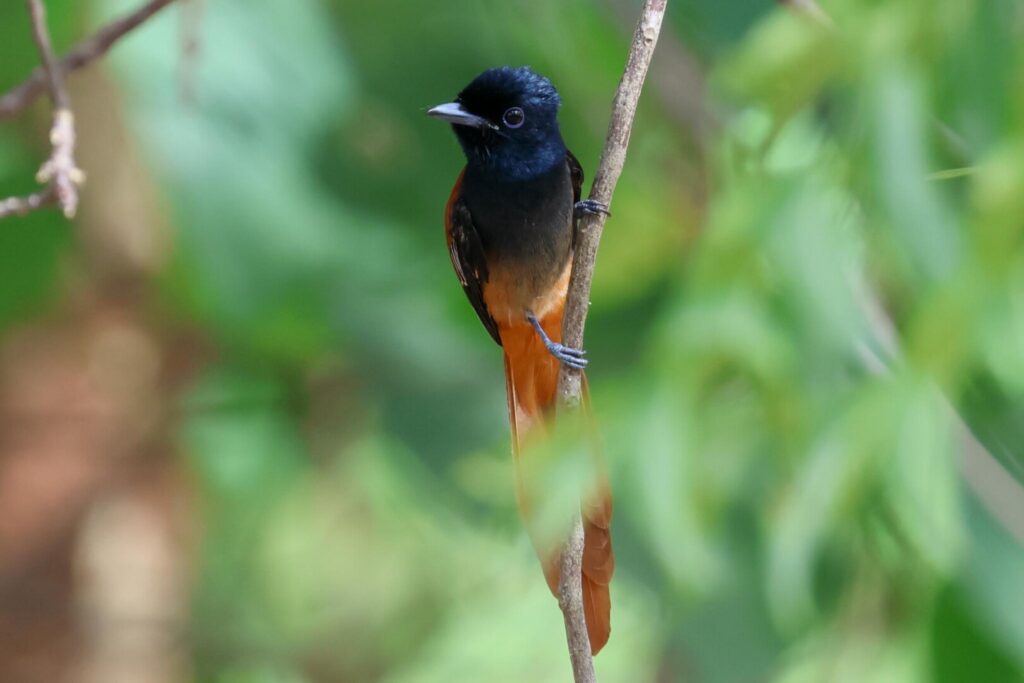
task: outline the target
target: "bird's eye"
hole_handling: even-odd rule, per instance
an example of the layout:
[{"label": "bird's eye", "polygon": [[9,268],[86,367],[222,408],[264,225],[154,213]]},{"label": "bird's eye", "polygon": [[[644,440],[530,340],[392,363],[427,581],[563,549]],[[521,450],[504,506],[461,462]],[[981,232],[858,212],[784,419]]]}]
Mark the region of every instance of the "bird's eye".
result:
[{"label": "bird's eye", "polygon": [[513,129],[521,127],[525,121],[525,115],[522,109],[518,107],[512,107],[503,113],[503,121],[506,126]]}]

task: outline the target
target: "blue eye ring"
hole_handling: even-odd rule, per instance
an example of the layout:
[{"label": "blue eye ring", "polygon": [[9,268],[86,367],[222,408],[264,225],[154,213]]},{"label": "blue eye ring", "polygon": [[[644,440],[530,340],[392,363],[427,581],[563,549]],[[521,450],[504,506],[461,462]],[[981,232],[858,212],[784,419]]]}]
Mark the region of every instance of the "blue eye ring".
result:
[{"label": "blue eye ring", "polygon": [[502,117],[503,123],[507,128],[514,129],[521,127],[525,122],[525,114],[522,108],[518,107],[512,107],[505,111]]}]

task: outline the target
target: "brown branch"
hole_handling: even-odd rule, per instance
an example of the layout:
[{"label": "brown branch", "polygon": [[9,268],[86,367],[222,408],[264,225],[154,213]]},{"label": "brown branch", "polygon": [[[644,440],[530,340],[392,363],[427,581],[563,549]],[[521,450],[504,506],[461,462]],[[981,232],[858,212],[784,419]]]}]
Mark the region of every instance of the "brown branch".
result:
[{"label": "brown branch", "polygon": [[[657,41],[668,0],[647,0],[635,30],[624,72],[615,96],[605,144],[588,199],[608,207],[624,164],[637,104]],[[581,581],[583,534],[581,518],[577,512],[572,530],[562,552],[559,603],[563,613],[575,683],[595,683],[596,679],[583,609]],[[582,348],[585,323],[598,247],[606,219],[605,213],[584,214],[577,226],[571,278],[563,320],[562,343],[575,348]],[[576,410],[581,402],[581,371],[563,365],[559,377],[559,410]]]},{"label": "brown branch", "polygon": [[37,173],[36,180],[41,183],[48,183],[53,187],[57,202],[66,218],[72,218],[76,214],[78,202],[78,187],[85,181],[85,174],[77,167],[74,157],[74,150],[76,141],[73,112],[68,108],[58,108],[54,112],[50,138],[52,148],[51,155]]},{"label": "brown branch", "polygon": [[[113,21],[98,31],[94,35],[78,44],[56,64],[58,71],[63,75],[83,67],[106,54],[113,44],[175,0],[151,0],[135,10]],[[0,119],[11,118],[21,111],[47,89],[48,80],[45,70],[41,67],[36,69],[24,82],[13,88],[0,98]]]},{"label": "brown branch", "polygon": [[48,185],[45,189],[26,196],[0,199],[0,219],[12,215],[22,215],[57,202],[66,217],[71,218],[76,213],[78,202],[78,188],[84,181],[84,175],[75,163],[74,152],[76,141],[74,117],[64,83],[64,75],[92,62],[105,54],[114,43],[174,0],[153,0],[134,11],[112,22],[75,47],[61,61],[56,59],[46,24],[45,7],[42,0],[26,0],[31,20],[34,41],[40,54],[41,66],[35,69],[30,77],[0,98],[0,120],[14,116],[36,99],[44,90],[48,91],[53,105],[53,121],[50,132],[51,154],[38,171],[37,180]]},{"label": "brown branch", "polygon": [[583,605],[581,576],[584,545],[584,533],[580,514],[576,514],[569,535],[564,544],[561,552],[558,602],[563,614],[568,647],[575,683],[597,683]]},{"label": "brown branch", "polygon": [[42,190],[23,197],[11,197],[0,200],[0,219],[13,215],[17,215],[22,216],[33,211],[49,205],[56,201],[56,195],[52,185]]},{"label": "brown branch", "polygon": [[[614,188],[622,172],[637,104],[659,33],[666,6],[668,0],[646,0],[643,12],[634,34],[633,41],[623,76],[616,93],[604,149],[594,178],[589,199],[610,207]],[[604,213],[584,214],[578,224],[571,277],[563,322],[562,344],[581,349],[597,250],[606,219]],[[579,405],[581,393],[581,372],[563,364],[559,380],[559,395],[561,406],[573,408]]]},{"label": "brown branch", "polygon": [[48,88],[52,102],[57,109],[65,109],[69,107],[69,100],[63,86],[62,75],[57,67],[48,30],[46,24],[45,7],[41,0],[27,0],[27,4],[30,14],[34,40],[40,55],[45,83]]},{"label": "brown branch", "polygon": [[70,100],[65,89],[61,72],[56,62],[46,22],[45,6],[41,0],[26,0],[31,19],[34,40],[40,55],[43,71],[54,108],[50,139],[52,148],[50,156],[37,173],[37,180],[42,183],[51,184],[58,204],[67,218],[73,217],[77,209],[78,199],[77,187],[85,179],[74,159],[75,134],[73,113],[70,108]]}]

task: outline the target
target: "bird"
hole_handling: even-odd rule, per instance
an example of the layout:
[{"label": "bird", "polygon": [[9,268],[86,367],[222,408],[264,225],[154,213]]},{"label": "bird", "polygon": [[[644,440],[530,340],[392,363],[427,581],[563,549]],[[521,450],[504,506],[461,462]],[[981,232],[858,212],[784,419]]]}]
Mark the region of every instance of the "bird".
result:
[{"label": "bird", "polygon": [[[479,320],[503,352],[506,389],[519,510],[530,532],[530,514],[535,502],[524,480],[523,459],[536,436],[544,433],[553,418],[560,363],[581,370],[587,366],[586,351],[561,344],[562,320],[570,275],[576,222],[583,213],[608,213],[608,207],[596,201],[580,199],[584,175],[580,163],[564,144],[557,118],[562,99],[550,80],[527,67],[501,67],[485,70],[460,91],[454,101],[429,108],[427,115],[449,123],[466,158],[444,210],[446,243],[456,275]],[[596,656],[610,636],[610,584],[615,565],[610,533],[612,499],[606,475],[600,474],[594,493],[581,502],[584,542],[581,576],[585,618],[592,651]],[[558,550],[544,547],[530,534],[550,589],[557,599],[560,568]]]}]

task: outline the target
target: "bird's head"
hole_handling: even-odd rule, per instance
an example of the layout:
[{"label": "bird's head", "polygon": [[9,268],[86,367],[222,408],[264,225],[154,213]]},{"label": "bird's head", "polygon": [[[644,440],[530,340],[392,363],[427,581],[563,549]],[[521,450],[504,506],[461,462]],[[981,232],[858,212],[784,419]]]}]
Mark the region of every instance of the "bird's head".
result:
[{"label": "bird's head", "polygon": [[459,93],[454,101],[431,108],[427,114],[450,123],[466,155],[469,164],[508,177],[529,177],[546,171],[565,159],[565,146],[560,134],[557,121],[560,98],[557,91],[548,79],[526,68],[499,67],[483,72]]}]

